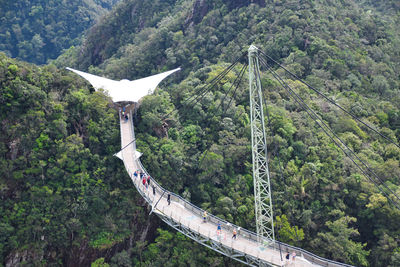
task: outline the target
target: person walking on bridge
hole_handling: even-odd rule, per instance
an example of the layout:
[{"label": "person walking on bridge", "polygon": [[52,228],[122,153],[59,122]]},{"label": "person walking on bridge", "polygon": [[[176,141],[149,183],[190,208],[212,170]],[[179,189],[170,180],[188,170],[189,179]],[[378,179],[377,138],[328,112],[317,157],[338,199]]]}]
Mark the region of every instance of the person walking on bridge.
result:
[{"label": "person walking on bridge", "polygon": [[233,234],[232,239],[235,239],[235,241],[237,237],[237,233],[236,229],[233,229]]},{"label": "person walking on bridge", "polygon": [[168,193],[167,198],[168,205],[170,205],[171,200],[171,196],[170,193]]},{"label": "person walking on bridge", "polygon": [[143,177],[142,182],[143,186],[146,187],[147,190],[147,186],[146,179],[147,178]]},{"label": "person walking on bridge", "polygon": [[207,211],[204,211],[203,214],[203,223],[206,223],[207,217]]}]

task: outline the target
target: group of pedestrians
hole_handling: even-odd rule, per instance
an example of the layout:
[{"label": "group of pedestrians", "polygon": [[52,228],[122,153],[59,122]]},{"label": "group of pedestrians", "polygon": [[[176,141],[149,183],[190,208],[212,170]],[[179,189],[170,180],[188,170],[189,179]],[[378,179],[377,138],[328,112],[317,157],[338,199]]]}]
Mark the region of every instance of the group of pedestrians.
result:
[{"label": "group of pedestrians", "polygon": [[[135,178],[140,178],[142,181],[143,186],[146,187],[147,190],[151,183],[151,177],[140,170],[136,170],[133,174]],[[291,255],[288,251],[285,257],[285,266],[288,266],[294,263],[295,261],[296,256],[296,252],[292,252],[292,254]],[[218,240],[221,236],[222,232],[222,225],[220,221],[217,224],[217,236]],[[203,223],[207,223],[208,215],[207,211],[203,211],[202,217],[203,219]],[[236,240],[238,235],[237,230],[235,227],[232,231],[232,239]],[[171,195],[169,191],[167,194],[167,204],[170,205],[171,203]],[[154,196],[155,194],[155,185],[152,185],[153,193]]]},{"label": "group of pedestrians", "polygon": [[[133,174],[136,180],[139,176],[142,181],[143,186],[144,186],[147,190],[151,183],[151,179],[150,175],[146,175],[143,171],[139,170],[138,170],[133,173]],[[217,227],[217,235],[220,236],[222,229],[221,222],[218,222]],[[208,216],[207,211],[204,211],[203,214],[203,223],[206,223],[207,221]],[[232,234],[232,239],[237,239],[237,231],[234,227]],[[167,198],[167,202],[169,206],[171,203],[171,195],[168,191]],[[153,185],[152,187],[153,191],[153,195],[155,195],[155,186]]]},{"label": "group of pedestrians", "polygon": [[[221,222],[218,222],[217,225],[217,236],[219,237],[221,235],[222,231],[222,227]],[[208,216],[207,211],[204,211],[203,214],[203,223],[206,223],[207,221]],[[237,236],[237,232],[236,228],[234,228],[232,234],[233,234],[231,238],[236,240]]]},{"label": "group of pedestrians", "polygon": [[125,109],[125,106],[124,108],[123,106],[122,111],[120,107],[119,111],[121,115],[121,119],[127,121],[128,121],[129,117],[128,118],[128,113]]},{"label": "group of pedestrians", "polygon": [[[138,170],[133,173],[133,174],[136,180],[136,178],[140,177],[141,180],[143,185],[147,190],[151,183],[151,179],[150,175],[147,175],[143,172],[139,170]],[[153,194],[155,194],[155,187],[153,184]]]},{"label": "group of pedestrians", "polygon": [[[217,227],[217,236],[219,237],[221,235],[222,231],[222,226],[220,222],[218,222]],[[233,228],[232,233],[232,239],[236,240],[237,238],[237,229],[235,228]]]},{"label": "group of pedestrians", "polygon": [[142,181],[143,184],[146,188],[147,190],[150,185],[150,176],[143,176]]},{"label": "group of pedestrians", "polygon": [[285,257],[285,266],[291,265],[290,264],[295,262],[296,254],[297,253],[293,251],[291,255],[288,251]]},{"label": "group of pedestrians", "polygon": [[[134,172],[133,175],[136,178],[134,179],[140,178],[144,187],[147,189],[151,186],[153,195],[157,194],[156,193],[156,188],[154,184],[151,184],[151,177],[150,175],[146,175],[143,171],[139,170],[138,170]],[[171,195],[169,192],[167,195],[167,202],[169,206],[171,203]]]}]

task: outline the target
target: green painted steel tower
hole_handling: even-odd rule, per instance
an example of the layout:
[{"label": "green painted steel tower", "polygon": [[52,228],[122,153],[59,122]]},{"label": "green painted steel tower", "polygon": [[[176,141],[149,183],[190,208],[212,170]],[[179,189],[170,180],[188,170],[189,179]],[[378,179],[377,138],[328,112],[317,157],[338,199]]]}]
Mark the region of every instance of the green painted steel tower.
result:
[{"label": "green painted steel tower", "polygon": [[263,107],[263,97],[259,72],[258,50],[256,46],[251,45],[248,51],[249,63],[249,79],[250,105],[252,150],[253,172],[255,206],[256,224],[256,228],[259,238],[264,237],[274,242],[275,238],[274,234],[273,213],[271,195],[270,178],[268,164],[264,114]]}]

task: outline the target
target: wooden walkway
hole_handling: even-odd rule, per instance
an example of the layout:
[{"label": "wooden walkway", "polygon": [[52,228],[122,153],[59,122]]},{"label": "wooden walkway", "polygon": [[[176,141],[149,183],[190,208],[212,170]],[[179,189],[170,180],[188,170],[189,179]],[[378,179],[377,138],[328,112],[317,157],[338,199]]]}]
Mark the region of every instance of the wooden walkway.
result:
[{"label": "wooden walkway", "polygon": [[[299,267],[308,266],[350,266],[324,259],[297,248],[281,243],[282,255],[280,252],[277,243],[268,245],[262,245],[257,239],[256,234],[242,228],[238,231],[237,240],[232,239],[232,231],[238,227],[209,214],[207,222],[204,223],[202,217],[203,211],[177,195],[171,193],[171,202],[168,206],[167,199],[168,194],[151,176],[151,181],[149,189],[143,185],[142,180],[138,174],[137,178],[133,173],[138,170],[148,174],[137,157],[136,145],[133,141],[135,137],[132,121],[130,116],[128,121],[122,120],[120,124],[121,132],[121,147],[123,148],[119,156],[122,157],[125,167],[135,186],[139,192],[153,208],[153,212],[170,225],[198,242],[225,255],[252,266],[295,266]],[[296,256],[295,260],[286,261],[285,257],[287,251],[291,253],[295,252]],[[222,227],[222,230],[218,235],[216,226],[219,221]],[[153,194],[153,185],[155,188],[155,194]],[[154,205],[160,199],[155,208]]]}]

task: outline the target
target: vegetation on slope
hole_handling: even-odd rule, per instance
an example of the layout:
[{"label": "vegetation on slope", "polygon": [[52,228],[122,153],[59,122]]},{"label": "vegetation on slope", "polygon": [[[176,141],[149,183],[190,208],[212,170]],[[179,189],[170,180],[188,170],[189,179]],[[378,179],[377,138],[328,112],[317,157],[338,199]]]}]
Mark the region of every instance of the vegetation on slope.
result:
[{"label": "vegetation on slope", "polygon": [[[390,205],[374,186],[368,181],[305,113],[288,96],[269,75],[264,75],[263,82],[265,86],[271,117],[269,137],[273,194],[279,239],[326,257],[360,266],[379,266],[382,262],[389,263],[396,253],[400,211]],[[172,110],[173,104],[177,105],[203,85],[201,81],[211,80],[222,68],[214,66],[201,69],[178,85],[157,95],[146,97],[140,109],[141,119],[138,124],[138,147],[144,152],[143,161],[154,176],[162,180],[165,186],[184,196],[196,204],[218,216],[254,231],[254,207],[249,136],[250,132],[246,80],[237,96],[230,95],[225,101],[225,107],[232,98],[232,103],[223,115],[221,111],[214,113],[230,85],[226,83],[216,90],[207,94],[200,102],[185,109],[179,115],[168,119],[168,134],[159,134],[163,116]],[[393,145],[368,134],[366,129],[360,127],[350,118],[336,120],[345,117],[343,113],[327,104],[298,82],[287,79],[288,83],[321,115],[323,119],[366,162],[398,195],[400,171],[399,164],[400,149]],[[389,124],[389,113],[398,114],[398,108],[387,102],[365,97],[355,92],[344,92],[337,95],[345,109],[351,109],[356,100],[364,115],[359,116],[393,138],[399,126]],[[278,150],[284,177],[280,176],[277,154]],[[208,146],[209,153],[203,153]],[[199,161],[204,154],[204,161]],[[379,244],[387,244],[384,248]]]},{"label": "vegetation on slope", "polygon": [[107,251],[128,238],[139,238],[132,233],[140,233],[145,226],[146,217],[141,206],[140,198],[134,196],[134,191],[118,159],[112,156],[119,149],[120,141],[117,115],[108,98],[101,94],[89,92],[87,85],[63,70],[57,70],[53,65],[40,68],[7,58],[4,54],[0,54],[0,119],[1,123],[0,146],[0,240],[0,265],[7,264],[14,266],[23,263],[37,265],[87,265],[96,258],[100,251]]},{"label": "vegetation on slope", "polygon": [[[217,215],[249,229],[255,229],[253,190],[249,136],[248,97],[247,84],[244,80],[237,95],[230,94],[226,102],[233,100],[225,113],[216,110],[233,80],[234,73],[197,103],[166,119],[162,118],[213,78],[249,45],[253,43],[356,115],[399,143],[400,136],[399,87],[400,63],[400,36],[395,26],[400,22],[397,1],[298,1],[294,0],[264,1],[198,1],[155,1],[151,6],[147,1],[126,0],[101,23],[93,27],[82,47],[71,49],[56,61],[57,66],[71,66],[116,78],[136,78],[179,66],[184,68],[173,84],[142,100],[137,122],[137,146],[143,154],[144,165],[164,186]],[[269,134],[271,172],[277,231],[280,240],[309,250],[319,255],[359,266],[397,266],[400,259],[400,214],[319,129],[264,69],[262,79],[271,119]],[[80,238],[68,246],[61,241],[72,237],[62,234],[56,252],[27,262],[66,260],[61,256],[72,248],[81,248],[82,255],[91,255],[90,260],[96,259],[85,244],[97,249],[136,234],[138,229],[124,235],[125,226],[110,227],[106,219],[117,220],[119,213],[124,218],[134,210],[142,226],[149,217],[133,204],[133,198],[138,199],[118,161],[106,161],[118,148],[117,118],[103,105],[92,105],[93,98],[102,99],[98,94],[88,95],[88,90],[72,91],[64,97],[58,93],[46,93],[50,102],[55,96],[61,99],[67,132],[63,137],[52,137],[44,130],[35,130],[41,123],[34,123],[30,147],[17,140],[30,132],[30,118],[22,128],[12,127],[9,117],[24,115],[26,109],[10,110],[2,120],[8,123],[6,139],[3,143],[4,166],[9,166],[2,176],[2,197],[8,205],[2,210],[9,212],[2,223],[6,242],[2,252],[3,260],[21,252],[28,253],[45,244],[36,237],[19,243],[19,229],[27,223],[16,216],[22,196],[36,195],[24,182],[34,180],[42,186],[50,186],[42,178],[42,169],[63,164],[64,160],[46,161],[52,158],[79,160],[73,152],[71,156],[53,140],[51,149],[43,148],[47,138],[69,144],[69,135],[81,137],[81,146],[74,151],[87,154],[88,165],[70,170],[67,165],[56,166],[61,173],[70,172],[75,182],[55,187],[54,192],[75,186],[81,195],[80,177],[87,177],[89,186],[97,187],[88,181],[101,179],[106,186],[96,191],[106,208],[90,214],[84,212],[70,215],[81,222],[73,232]],[[400,149],[379,138],[332,106],[301,84],[280,72],[286,80],[342,139],[364,160],[395,193],[400,194]],[[121,253],[98,253],[98,264],[106,262],[114,266],[207,265],[238,265],[196,244],[162,224],[156,238],[133,242],[131,246],[123,246]],[[28,171],[31,165],[20,165],[12,145],[14,140],[29,152],[20,155],[33,155],[37,173]],[[61,82],[53,76],[38,74],[38,82],[49,77],[57,83],[34,84],[45,91],[71,84],[78,89],[87,87],[76,81]],[[20,105],[25,98],[11,102],[13,89],[1,93],[3,101],[8,101],[4,109]],[[38,197],[23,209],[28,215],[47,205],[34,204]],[[11,81],[24,81],[22,67],[18,67]],[[121,188],[121,199],[115,199],[106,193]],[[45,109],[44,128],[52,127],[53,116],[47,117]],[[4,73],[13,73],[11,66],[22,63],[4,63]],[[35,156],[49,151],[60,152],[59,157],[51,155]],[[279,173],[278,151],[283,169],[283,179]],[[125,201],[133,205],[112,209]],[[103,121],[100,130],[88,131]],[[3,74],[2,87],[10,80]],[[9,194],[20,187],[18,197]],[[24,129],[12,136],[9,130]],[[156,220],[149,225],[156,228],[160,223]],[[113,149],[105,149],[106,139]],[[54,170],[47,175],[59,177]],[[61,217],[61,226],[69,219]],[[106,185],[104,176],[113,181]],[[44,209],[43,216],[52,212]],[[131,198],[123,189],[133,193]],[[83,126],[75,123],[83,119]],[[98,168],[106,174],[94,172]],[[25,249],[30,244],[34,249]]]},{"label": "vegetation on slope", "polygon": [[[188,78],[179,85],[143,101],[141,111],[144,126],[138,125],[144,135],[138,145],[143,147],[145,162],[155,176],[196,203],[243,226],[254,227],[252,191],[246,130],[248,119],[234,117],[248,112],[246,93],[242,92],[243,97],[236,100],[229,117],[218,116],[211,119],[214,124],[209,131],[205,128],[206,115],[221,102],[221,92],[208,95],[204,103],[199,103],[184,116],[168,122],[171,128],[167,137],[148,130],[161,124],[161,115],[178,104],[217,72],[205,67],[220,62],[232,62],[249,44],[254,43],[274,58],[284,63],[287,68],[399,143],[399,111],[400,37],[396,27],[399,22],[399,7],[396,1],[379,2],[373,1],[288,1],[260,1],[250,5],[245,1],[182,1],[167,15],[153,23],[133,28],[128,36],[120,32],[117,39],[124,39],[124,44],[103,48],[108,36],[105,31],[91,32],[80,52],[74,51],[76,57],[60,58],[59,64],[69,64],[114,78],[134,78],[179,66],[183,67],[182,77]],[[266,76],[264,81],[271,106],[273,151],[278,149],[282,158],[285,182],[281,181],[274,158],[273,178],[277,216],[286,215],[291,225],[298,225],[305,233],[305,240],[292,242],[326,257],[359,265],[387,265],[398,258],[399,226],[398,210],[390,206],[379,193],[320,131],[299,107],[289,101],[287,93],[279,91],[277,83]],[[393,191],[398,192],[400,174],[398,148],[379,139],[354,121],[327,104],[303,86],[287,77],[287,81],[300,92],[322,117],[357,154],[361,158],[367,162],[380,177]],[[196,163],[209,142],[213,142],[206,163],[198,174]],[[116,29],[121,27],[111,13],[107,24]],[[124,1],[127,8],[139,5],[137,1]],[[180,179],[170,180],[178,175]],[[104,27],[101,23],[96,30]]]},{"label": "vegetation on slope", "polygon": [[80,43],[79,39],[84,31],[94,24],[98,18],[105,14],[119,0],[104,0],[72,1],[45,1],[41,0],[31,1],[22,0],[12,1],[0,1],[1,6],[0,11],[0,50],[12,57],[16,57],[31,62],[38,64],[44,64],[50,59],[54,59],[60,55],[63,50]]}]

